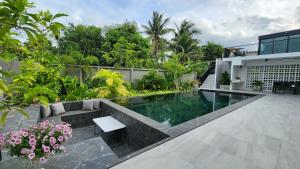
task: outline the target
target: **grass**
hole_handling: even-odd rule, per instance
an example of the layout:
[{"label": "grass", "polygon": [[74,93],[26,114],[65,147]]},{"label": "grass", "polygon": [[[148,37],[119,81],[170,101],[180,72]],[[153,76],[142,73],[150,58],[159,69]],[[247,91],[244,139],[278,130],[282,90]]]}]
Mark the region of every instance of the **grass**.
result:
[{"label": "grass", "polygon": [[155,95],[166,94],[180,92],[176,90],[170,90],[154,91],[145,90],[143,91],[130,91],[131,95],[129,96],[146,96]]}]

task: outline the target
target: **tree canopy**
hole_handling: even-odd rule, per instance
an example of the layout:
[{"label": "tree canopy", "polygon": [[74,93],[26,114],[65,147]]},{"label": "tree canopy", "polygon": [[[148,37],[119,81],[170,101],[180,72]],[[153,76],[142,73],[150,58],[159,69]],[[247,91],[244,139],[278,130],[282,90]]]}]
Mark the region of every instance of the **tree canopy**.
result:
[{"label": "tree canopy", "polygon": [[224,47],[222,45],[212,42],[208,42],[207,45],[203,46],[204,55],[203,59],[209,61],[213,61],[218,58],[221,58],[224,51]]}]

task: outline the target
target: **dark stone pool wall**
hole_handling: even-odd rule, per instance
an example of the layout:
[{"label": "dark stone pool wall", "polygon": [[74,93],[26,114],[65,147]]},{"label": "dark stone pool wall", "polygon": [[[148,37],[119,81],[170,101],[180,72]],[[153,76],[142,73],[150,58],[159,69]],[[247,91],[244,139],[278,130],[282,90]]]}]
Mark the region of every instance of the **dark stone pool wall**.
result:
[{"label": "dark stone pool wall", "polygon": [[126,126],[126,140],[129,144],[134,146],[138,150],[153,144],[169,137],[168,135],[156,129],[156,125],[160,125],[158,124],[146,124],[148,120],[142,120],[143,122],[137,119],[140,118],[144,118],[139,116],[137,113],[133,113],[128,109],[118,105],[108,100],[104,100],[102,101],[101,102],[101,106],[102,112],[104,116],[111,116],[116,119],[122,123]]}]

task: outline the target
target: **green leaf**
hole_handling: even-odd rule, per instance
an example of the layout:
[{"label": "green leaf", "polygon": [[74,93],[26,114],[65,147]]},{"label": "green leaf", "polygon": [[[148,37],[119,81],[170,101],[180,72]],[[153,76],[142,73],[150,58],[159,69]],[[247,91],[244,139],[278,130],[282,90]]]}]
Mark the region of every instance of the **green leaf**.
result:
[{"label": "green leaf", "polygon": [[32,32],[26,29],[23,30],[26,32],[27,36],[29,39],[29,41],[35,41],[35,39],[32,33],[30,33]]},{"label": "green leaf", "polygon": [[2,112],[0,119],[0,125],[5,125],[8,113],[8,111],[4,111],[6,112]]},{"label": "green leaf", "polygon": [[29,113],[23,109],[22,108],[14,107],[16,110],[28,119],[29,119]]},{"label": "green leaf", "polygon": [[58,13],[53,16],[53,20],[60,17],[67,16],[69,15],[62,13]]}]

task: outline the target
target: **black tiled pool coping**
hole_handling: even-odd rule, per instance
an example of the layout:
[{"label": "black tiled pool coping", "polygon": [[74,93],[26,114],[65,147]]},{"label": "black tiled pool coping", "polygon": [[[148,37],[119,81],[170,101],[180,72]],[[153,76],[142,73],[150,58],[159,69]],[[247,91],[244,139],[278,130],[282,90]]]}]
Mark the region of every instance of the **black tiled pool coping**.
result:
[{"label": "black tiled pool coping", "polygon": [[113,103],[112,106],[116,106],[119,110],[123,110],[126,114],[131,116],[152,127],[159,130],[164,133],[171,136],[167,138],[146,147],[141,149],[121,158],[109,167],[110,168],[123,162],[140,154],[156,147],[162,144],[188,132],[205,124],[218,118],[227,114],[252,102],[266,95],[248,92],[244,92],[234,91],[235,92],[227,91],[221,91],[210,89],[201,89],[199,90],[210,91],[228,93],[244,94],[255,95],[252,97],[247,99],[231,105],[207,114],[172,127],[169,127],[165,126],[158,122],[124,107],[110,101],[109,102]]}]

